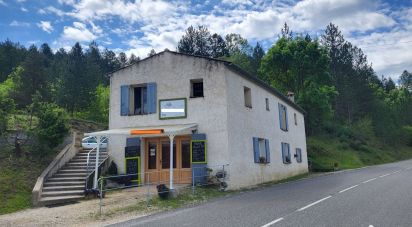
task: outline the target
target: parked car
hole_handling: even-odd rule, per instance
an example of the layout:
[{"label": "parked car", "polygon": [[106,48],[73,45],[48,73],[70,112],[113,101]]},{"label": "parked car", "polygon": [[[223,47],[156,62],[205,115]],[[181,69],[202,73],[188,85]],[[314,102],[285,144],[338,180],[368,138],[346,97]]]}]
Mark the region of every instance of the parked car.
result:
[{"label": "parked car", "polygon": [[[96,137],[86,137],[82,139],[82,147],[85,148],[93,148],[97,147],[97,141]],[[107,137],[102,137],[101,139],[100,148],[107,148],[107,145],[108,141]]]}]

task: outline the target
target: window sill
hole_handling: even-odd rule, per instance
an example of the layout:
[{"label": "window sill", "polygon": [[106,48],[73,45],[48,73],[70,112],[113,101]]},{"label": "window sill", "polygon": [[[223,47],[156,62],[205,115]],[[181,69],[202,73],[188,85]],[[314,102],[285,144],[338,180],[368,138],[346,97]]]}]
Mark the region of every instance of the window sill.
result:
[{"label": "window sill", "polygon": [[204,98],[204,96],[194,96],[196,97],[193,96],[188,97],[192,99],[193,98]]},{"label": "window sill", "polygon": [[252,106],[245,106],[246,108],[251,109],[252,109]]}]

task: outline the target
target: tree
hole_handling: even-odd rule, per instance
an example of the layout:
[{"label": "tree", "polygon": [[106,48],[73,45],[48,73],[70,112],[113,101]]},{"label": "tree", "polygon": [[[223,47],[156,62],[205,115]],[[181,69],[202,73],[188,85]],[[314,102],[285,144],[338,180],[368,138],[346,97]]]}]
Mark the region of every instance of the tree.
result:
[{"label": "tree", "polygon": [[257,75],[261,64],[261,61],[265,53],[262,47],[258,41],[253,49],[252,57],[253,73],[255,75]]},{"label": "tree", "polygon": [[156,54],[156,51],[154,49],[150,49],[152,50],[148,53],[148,57],[150,57]]},{"label": "tree", "polygon": [[287,40],[291,40],[293,36],[292,32],[286,22],[285,22],[281,30],[281,34],[280,38],[286,39]]},{"label": "tree", "polygon": [[17,93],[15,95],[15,101],[19,108],[23,108],[31,103],[32,97],[37,91],[45,99],[51,98],[49,96],[49,83],[46,65],[46,60],[44,55],[40,53],[36,47],[33,45],[29,48],[27,56],[23,62],[22,61],[22,66],[24,70],[21,75],[21,79],[18,85]]},{"label": "tree", "polygon": [[126,54],[124,52],[120,52],[118,56],[118,61],[120,62],[120,66],[123,67],[127,65],[128,61]]},{"label": "tree", "polygon": [[14,43],[8,39],[3,42],[0,43],[0,82],[2,82],[6,80],[8,75],[12,72],[14,68],[21,64],[25,57],[27,52],[24,46],[23,46],[18,43]]},{"label": "tree", "polygon": [[210,44],[211,52],[210,54],[212,58],[218,58],[226,56],[228,56],[229,53],[227,49],[225,40],[219,35],[215,33],[215,34],[212,35],[210,39]]},{"label": "tree", "polygon": [[140,59],[140,58],[135,56],[133,53],[132,53],[129,59],[128,64],[130,64],[130,65],[135,63],[141,60]]},{"label": "tree", "polygon": [[34,129],[34,133],[39,142],[43,145],[45,145],[50,148],[53,148],[62,143],[64,138],[67,134],[69,130],[68,122],[68,118],[66,113],[63,109],[52,103],[38,103],[36,109],[36,114],[38,121],[38,126]]},{"label": "tree", "polygon": [[231,34],[227,34],[225,37],[226,44],[229,55],[232,55],[233,53],[242,52],[249,54],[251,48],[247,40],[242,37],[238,34],[232,33]]},{"label": "tree", "polygon": [[407,89],[408,90],[412,92],[412,73],[411,73],[406,70],[404,70],[400,77],[399,82],[400,86]]},{"label": "tree", "polygon": [[210,33],[208,29],[204,26],[197,26],[199,27],[195,28],[192,26],[190,26],[182,37],[178,43],[178,51],[182,53],[208,57],[212,57],[212,38]]},{"label": "tree", "polygon": [[90,104],[90,89],[95,89],[89,86],[90,82],[87,77],[86,60],[85,56],[83,52],[82,48],[78,42],[72,48],[68,55],[67,69],[62,79],[59,89],[59,103],[63,106],[73,115],[74,112],[83,108]]},{"label": "tree", "polygon": [[386,81],[386,79],[382,82],[384,83],[383,85],[385,89],[386,92],[390,92],[390,91],[395,89],[396,87],[395,83],[394,82],[391,78],[387,79]]}]

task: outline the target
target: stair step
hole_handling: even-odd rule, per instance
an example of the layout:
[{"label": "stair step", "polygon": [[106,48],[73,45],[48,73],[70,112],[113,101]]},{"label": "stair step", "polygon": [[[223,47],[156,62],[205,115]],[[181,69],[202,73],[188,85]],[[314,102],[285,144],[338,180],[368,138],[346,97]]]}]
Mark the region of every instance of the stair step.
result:
[{"label": "stair step", "polygon": [[44,192],[41,194],[42,198],[48,197],[52,197],[69,196],[74,196],[78,195],[80,196],[84,195],[84,190],[71,190],[69,191],[54,191]]},{"label": "stair step", "polygon": [[83,177],[67,177],[63,178],[59,177],[51,177],[53,178],[49,178],[46,183],[49,182],[63,182],[67,181],[72,182],[84,182],[85,178]]},{"label": "stair step", "polygon": [[63,173],[61,174],[72,173],[81,173],[86,174],[87,172],[87,170],[85,169],[63,169],[63,168],[59,170],[57,174]]},{"label": "stair step", "polygon": [[43,187],[42,191],[44,192],[57,191],[63,191],[70,190],[68,191],[75,190],[84,190],[85,186],[83,184],[81,185],[75,185],[59,186],[51,186]]},{"label": "stair step", "polygon": [[75,196],[69,196],[51,197],[41,198],[40,200],[40,204],[43,205],[49,205],[56,204],[67,203],[75,201],[77,201],[84,198],[84,196],[77,195]]},{"label": "stair step", "polygon": [[83,177],[83,179],[86,175],[86,173],[58,173],[52,176],[58,178],[77,177]]},{"label": "stair step", "polygon": [[51,181],[53,182],[46,182],[44,183],[44,187],[48,187],[61,186],[83,186],[84,188],[84,183],[86,182],[82,181],[65,181],[55,182]]}]

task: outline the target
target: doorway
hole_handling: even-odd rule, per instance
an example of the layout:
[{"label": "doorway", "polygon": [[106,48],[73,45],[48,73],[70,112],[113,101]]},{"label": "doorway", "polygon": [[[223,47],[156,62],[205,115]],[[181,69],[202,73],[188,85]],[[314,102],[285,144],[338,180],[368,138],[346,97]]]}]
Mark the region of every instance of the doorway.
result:
[{"label": "doorway", "polygon": [[[164,137],[160,138],[145,138],[145,182],[152,184],[164,184],[169,183],[170,159],[170,141],[168,137]],[[173,149],[173,169],[174,183],[188,184],[191,183],[192,172],[190,158],[190,136],[177,136],[174,138]]]}]

